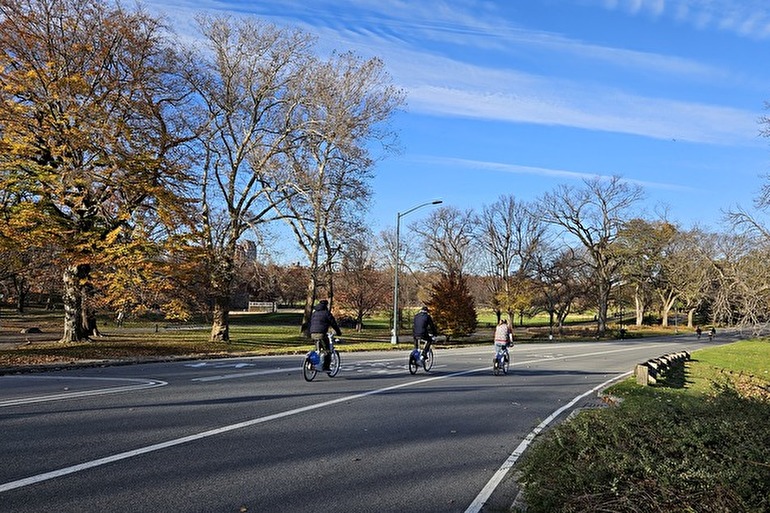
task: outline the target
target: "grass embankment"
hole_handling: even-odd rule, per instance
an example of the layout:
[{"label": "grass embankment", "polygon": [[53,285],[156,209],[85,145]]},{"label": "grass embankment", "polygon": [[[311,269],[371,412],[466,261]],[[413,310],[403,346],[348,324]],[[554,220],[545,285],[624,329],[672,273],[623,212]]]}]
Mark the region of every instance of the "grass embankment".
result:
[{"label": "grass embankment", "polygon": [[[0,368],[14,368],[35,365],[59,365],[108,360],[124,360],[181,357],[196,357],[205,358],[249,355],[302,354],[309,349],[309,342],[300,336],[301,313],[295,310],[261,314],[233,313],[230,318],[230,341],[226,343],[209,343],[210,325],[205,319],[186,323],[171,323],[161,320],[146,319],[128,321],[121,327],[116,327],[113,316],[100,316],[98,324],[102,335],[86,342],[61,344],[62,312],[31,309],[22,315],[4,308],[0,317]],[[414,312],[407,309],[403,314],[405,321],[400,345],[391,345],[391,321],[388,311],[366,320],[364,330],[359,332],[347,327],[343,328],[343,342],[336,347],[342,352],[368,350],[402,350],[411,345],[408,324]],[[452,345],[490,344],[496,320],[494,312],[483,310],[479,312],[479,328],[473,336],[453,339]],[[547,316],[525,319],[525,325],[513,326],[517,342],[544,341],[548,339]],[[570,319],[570,325],[564,334],[555,337],[554,341],[594,339],[595,325],[589,316],[575,316]],[[628,337],[661,334],[649,328],[631,331]],[[23,335],[19,331],[31,327],[39,327],[43,333]],[[612,332],[608,336],[616,338]]]},{"label": "grass embankment", "polygon": [[[226,343],[209,343],[211,325],[204,320],[181,323],[169,323],[162,320],[143,319],[126,322],[119,328],[110,317],[99,318],[100,335],[84,342],[63,344],[57,341],[61,337],[62,312],[31,311],[23,315],[4,313],[0,330],[0,367],[20,367],[34,365],[61,365],[91,361],[191,357],[209,358],[246,355],[250,356],[280,354],[304,354],[311,345],[300,333],[302,314],[296,311],[284,311],[262,314],[232,314],[230,320],[230,341]],[[394,347],[391,343],[388,317],[367,320],[366,329],[360,332],[347,328],[343,330],[344,338],[337,348],[343,352],[350,351],[403,349],[407,342],[411,345],[411,337],[402,334],[402,343]],[[21,330],[31,327],[40,328],[41,334],[21,334]],[[485,342],[489,335],[481,334]]]},{"label": "grass embankment", "polygon": [[[307,351],[309,343],[300,336],[298,327],[301,322],[301,314],[294,312],[253,315],[233,315],[230,326],[230,343],[209,343],[210,325],[204,322],[174,323],[144,319],[140,321],[130,321],[119,327],[110,319],[100,319],[100,336],[84,342],[61,344],[56,339],[61,330],[61,313],[56,314],[36,312],[22,316],[6,317],[3,324],[2,338],[15,341],[13,345],[8,344],[0,353],[0,367],[49,364],[62,364],[98,360],[120,360],[181,357],[219,357],[241,355],[291,354]],[[20,328],[35,326],[51,336],[42,339],[42,335],[19,335]]]},{"label": "grass embankment", "polygon": [[608,389],[609,393],[623,399],[616,407],[585,411],[543,435],[527,452],[520,465],[528,513],[619,511],[648,512],[770,512],[770,353],[770,341],[752,340],[696,351],[682,372],[670,372],[661,385],[642,387],[630,379]]}]

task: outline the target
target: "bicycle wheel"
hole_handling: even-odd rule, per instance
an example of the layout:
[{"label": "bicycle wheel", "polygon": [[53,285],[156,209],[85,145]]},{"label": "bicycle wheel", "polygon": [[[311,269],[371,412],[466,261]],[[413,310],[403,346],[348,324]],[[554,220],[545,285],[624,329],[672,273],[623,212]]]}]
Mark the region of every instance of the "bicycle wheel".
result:
[{"label": "bicycle wheel", "polygon": [[423,367],[425,371],[430,371],[433,365],[434,361],[434,357],[432,348],[427,351],[425,355],[425,359],[423,361]]},{"label": "bicycle wheel", "polygon": [[409,358],[408,363],[409,370],[412,375],[416,374],[416,373],[418,369],[418,362],[416,358],[415,358],[413,354],[410,354]]},{"label": "bicycle wheel", "polygon": [[340,369],[341,365],[341,358],[339,353],[336,349],[331,352],[330,370],[327,373],[329,377],[333,377],[337,375]]},{"label": "bicycle wheel", "polygon": [[508,354],[507,354],[503,356],[502,367],[503,374],[507,374],[509,370],[510,364],[510,359]]},{"label": "bicycle wheel", "polygon": [[317,374],[317,370],[309,358],[305,358],[303,365],[303,376],[305,380],[309,382],[313,380]]}]

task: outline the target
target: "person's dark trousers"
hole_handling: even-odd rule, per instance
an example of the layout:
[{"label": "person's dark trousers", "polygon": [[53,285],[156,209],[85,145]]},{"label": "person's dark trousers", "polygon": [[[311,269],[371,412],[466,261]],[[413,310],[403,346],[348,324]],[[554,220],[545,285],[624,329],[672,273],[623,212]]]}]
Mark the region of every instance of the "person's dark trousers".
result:
[{"label": "person's dark trousers", "polygon": [[321,343],[324,350],[324,358],[322,370],[326,371],[330,371],[331,359],[332,359],[331,348],[330,342],[328,334],[325,334],[322,339]]},{"label": "person's dark trousers", "polygon": [[[428,351],[431,347],[433,342],[432,337],[428,336],[428,337],[423,338],[426,342],[425,346],[422,352],[422,356],[425,357]],[[415,337],[414,340],[414,347],[415,349],[419,349],[419,342],[422,338]]]}]

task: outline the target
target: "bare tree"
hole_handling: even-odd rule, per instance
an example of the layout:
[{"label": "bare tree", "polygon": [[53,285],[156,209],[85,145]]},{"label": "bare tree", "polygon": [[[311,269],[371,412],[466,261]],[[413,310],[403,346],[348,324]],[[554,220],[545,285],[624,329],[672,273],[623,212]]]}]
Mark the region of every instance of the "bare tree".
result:
[{"label": "bare tree", "polygon": [[543,220],[548,223],[560,227],[567,233],[576,238],[585,249],[585,264],[591,269],[596,290],[597,318],[599,335],[604,334],[607,328],[608,307],[612,288],[617,278],[617,271],[620,263],[612,246],[625,222],[629,219],[632,207],[644,197],[641,187],[614,176],[609,179],[596,178],[583,180],[583,187],[579,188],[561,185],[552,192],[545,194],[540,203]]},{"label": "bare tree", "polygon": [[713,245],[712,271],[713,281],[709,297],[711,308],[711,323],[732,324],[750,330],[756,335],[766,332],[768,326],[770,307],[770,267],[766,266],[770,249],[764,241],[744,233],[721,234],[712,239]]},{"label": "bare tree", "polygon": [[308,324],[322,270],[333,256],[332,250],[340,246],[334,235],[344,232],[344,226],[356,217],[356,213],[365,210],[370,193],[369,185],[375,160],[371,153],[374,142],[380,142],[387,153],[396,135],[387,127],[387,122],[404,101],[403,92],[393,86],[381,59],[364,60],[351,53],[335,54],[326,61],[316,60],[307,64],[298,86],[298,97],[302,104],[291,115],[296,128],[292,140],[285,141],[286,164],[294,194],[274,203],[294,234],[297,242],[307,259],[310,277],[306,294],[302,330],[307,335]]},{"label": "bare tree", "polygon": [[[715,265],[718,283],[725,288],[717,291],[712,312],[718,319],[725,320],[732,309],[732,317],[740,326],[749,328],[756,334],[763,332],[770,321],[770,302],[767,297],[766,261],[770,256],[770,230],[768,219],[770,212],[770,175],[766,175],[764,183],[754,201],[755,212],[750,212],[740,207],[726,213],[726,218],[736,232],[722,239],[722,258]],[[766,137],[770,137],[770,118],[764,117],[760,120],[763,125],[761,133]]]},{"label": "bare tree", "polygon": [[351,241],[346,244],[341,267],[341,292],[337,295],[339,304],[344,311],[350,311],[356,323],[356,328],[359,332],[363,326],[363,318],[387,305],[390,294],[390,276],[378,268],[379,252],[372,242],[372,234],[363,234],[356,240]]},{"label": "bare tree", "polygon": [[502,311],[507,312],[509,322],[513,324],[514,306],[513,291],[515,287],[513,282],[517,282],[520,286],[525,284],[531,276],[536,256],[540,250],[546,235],[546,226],[539,217],[533,214],[529,205],[516,201],[513,195],[500,197],[495,203],[484,207],[477,221],[476,240],[488,263],[489,271],[493,278],[491,283],[496,292],[495,297],[495,305],[499,320]]},{"label": "bare tree", "polygon": [[435,209],[430,216],[411,225],[412,230],[418,238],[418,244],[425,256],[425,270],[435,275],[435,279],[430,284],[428,296],[424,302],[430,309],[437,327],[447,337],[456,335],[463,336],[474,331],[477,324],[477,318],[474,299],[471,295],[466,276],[467,267],[472,259],[476,219],[471,210],[461,211],[455,207],[448,206]]},{"label": "bare tree", "polygon": [[443,274],[454,274],[460,276],[464,274],[473,249],[472,245],[476,222],[472,210],[462,211],[454,207],[444,206],[433,210],[429,216],[413,223],[410,228],[419,238],[419,244],[425,256],[425,268]]},{"label": "bare tree", "polygon": [[[425,274],[422,270],[424,262],[424,256],[415,237],[413,232],[409,231],[410,236],[404,236],[400,242],[396,245],[396,228],[383,230],[380,234],[380,245],[382,249],[383,260],[380,266],[386,268],[390,280],[389,295],[393,297],[394,274],[396,262],[399,261],[399,269],[407,272],[400,272],[398,302],[398,313],[399,329],[403,328],[406,320],[402,312],[404,307],[412,305],[421,298],[427,298],[427,290],[424,278]],[[393,321],[391,313],[390,322],[392,326]],[[419,288],[422,282],[423,288]]]},{"label": "bare tree", "polygon": [[[713,294],[712,314],[715,320],[736,322],[739,326],[748,327],[756,334],[763,332],[770,321],[770,300],[768,292],[768,270],[767,261],[770,256],[770,229],[768,219],[770,212],[770,175],[766,175],[764,183],[754,201],[754,211],[750,212],[740,206],[726,213],[727,220],[734,229],[733,233],[718,238],[713,246],[719,248],[714,262],[715,280],[719,287]],[[760,120],[762,137],[770,137],[770,117],[764,115]],[[766,102],[766,108],[770,108],[770,102]]]},{"label": "bare tree", "polygon": [[298,107],[297,85],[306,65],[310,61],[311,37],[300,32],[280,29],[272,25],[248,18],[236,20],[224,17],[201,17],[198,22],[208,48],[201,50],[194,49],[189,55],[188,82],[200,99],[200,142],[204,157],[201,181],[202,224],[203,240],[208,270],[213,319],[210,342],[229,342],[229,314],[238,243],[246,231],[272,219],[275,202],[288,198],[285,177],[281,175],[282,153],[286,148],[286,141],[294,135],[292,112]]},{"label": "bare tree", "polygon": [[537,277],[536,286],[538,293],[537,303],[549,314],[549,330],[552,335],[555,325],[559,334],[563,334],[564,323],[568,315],[574,311],[576,304],[585,303],[579,299],[586,297],[589,289],[590,276],[586,272],[584,259],[578,258],[572,248],[568,248],[558,251],[549,245],[545,245],[537,252],[534,262]]}]

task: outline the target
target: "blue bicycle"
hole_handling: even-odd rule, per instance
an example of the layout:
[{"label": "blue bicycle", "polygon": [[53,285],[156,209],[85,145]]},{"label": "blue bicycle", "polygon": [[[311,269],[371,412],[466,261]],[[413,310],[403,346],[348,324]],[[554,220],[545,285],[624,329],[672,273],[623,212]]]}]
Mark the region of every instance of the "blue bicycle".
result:
[{"label": "blue bicycle", "polygon": [[507,344],[498,349],[493,360],[493,375],[507,374],[509,370],[510,364],[510,357]]},{"label": "blue bicycle", "polygon": [[[316,376],[325,356],[325,352],[321,347],[320,340],[317,339],[315,349],[308,352],[303,362],[303,376],[305,380],[309,382],[313,380]],[[328,333],[331,358],[329,370],[325,371],[329,377],[335,377],[339,372],[341,365],[341,360],[339,352],[334,347],[335,343],[340,340],[331,333]]]},{"label": "blue bicycle", "polygon": [[[433,365],[434,361],[433,349],[429,348],[425,353],[424,358],[418,342],[418,346],[410,353],[408,363],[410,373],[414,375],[421,365],[426,372],[430,371]],[[427,341],[420,339],[419,341],[424,347]]]}]

